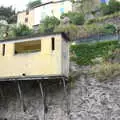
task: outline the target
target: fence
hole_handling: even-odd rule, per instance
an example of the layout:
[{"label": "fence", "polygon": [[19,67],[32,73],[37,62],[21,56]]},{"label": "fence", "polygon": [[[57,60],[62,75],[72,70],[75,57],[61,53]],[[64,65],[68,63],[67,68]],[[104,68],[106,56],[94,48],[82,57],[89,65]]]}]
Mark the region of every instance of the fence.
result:
[{"label": "fence", "polygon": [[96,42],[100,41],[113,40],[120,40],[120,34],[105,34],[103,35],[94,35],[87,37],[78,39],[74,41],[77,45],[78,44],[86,42]]}]

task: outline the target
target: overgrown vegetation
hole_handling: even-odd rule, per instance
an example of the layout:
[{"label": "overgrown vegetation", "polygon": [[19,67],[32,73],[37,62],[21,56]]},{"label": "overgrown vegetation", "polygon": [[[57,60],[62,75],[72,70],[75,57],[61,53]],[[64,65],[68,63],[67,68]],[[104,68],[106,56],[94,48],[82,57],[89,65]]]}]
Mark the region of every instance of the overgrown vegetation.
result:
[{"label": "overgrown vegetation", "polygon": [[68,17],[69,18],[71,23],[77,25],[83,25],[85,20],[84,17],[85,16],[81,13],[77,12],[67,12],[69,13],[65,13],[61,15],[61,18]]},{"label": "overgrown vegetation", "polygon": [[8,24],[15,23],[16,23],[17,19],[17,18],[16,14],[15,9],[12,8],[12,6],[8,7],[5,7],[1,6],[0,9],[0,20],[4,20],[8,22]]},{"label": "overgrown vegetation", "polygon": [[120,16],[120,12],[116,12],[116,13],[109,15],[104,16],[95,18],[96,19],[91,19],[87,21],[86,20],[86,24],[89,24],[102,22],[106,20],[107,19],[115,18],[116,17]]},{"label": "overgrown vegetation", "polygon": [[101,5],[101,11],[103,15],[106,15],[114,13],[120,11],[120,2],[116,0],[110,0],[108,5],[104,3],[102,4]]},{"label": "overgrown vegetation", "polygon": [[33,32],[30,28],[25,25],[21,24],[18,26],[14,26],[11,31],[13,31],[14,36],[23,36],[32,34]]},{"label": "overgrown vegetation", "polygon": [[104,60],[102,61],[107,61],[110,57],[111,59],[112,52],[116,49],[120,49],[120,42],[118,41],[104,41],[104,42],[88,43],[81,44],[77,45],[72,45],[70,50],[71,54],[71,60],[76,62],[77,64],[81,65],[85,65],[94,64],[93,59],[100,58],[100,57]]},{"label": "overgrown vegetation", "polygon": [[41,4],[41,0],[34,0],[36,1],[32,1],[27,4],[27,9],[31,9],[35,7],[36,6]]},{"label": "overgrown vegetation", "polygon": [[96,78],[97,79],[102,82],[103,81],[113,79],[118,76],[120,75],[120,64],[118,63],[114,63],[106,62],[95,66],[92,68],[92,72],[93,72]]},{"label": "overgrown vegetation", "polygon": [[54,17],[49,17],[47,16],[43,21],[39,28],[41,29],[39,29],[40,33],[49,33],[54,31],[55,27],[59,25],[60,23],[60,22],[57,18],[53,16]]},{"label": "overgrown vegetation", "polygon": [[68,34],[68,35],[72,41],[73,40],[77,37],[78,30],[79,30],[77,26],[73,24],[68,24],[70,25],[63,25],[65,26],[61,25],[57,26],[54,31],[55,32],[66,32],[64,33]]}]

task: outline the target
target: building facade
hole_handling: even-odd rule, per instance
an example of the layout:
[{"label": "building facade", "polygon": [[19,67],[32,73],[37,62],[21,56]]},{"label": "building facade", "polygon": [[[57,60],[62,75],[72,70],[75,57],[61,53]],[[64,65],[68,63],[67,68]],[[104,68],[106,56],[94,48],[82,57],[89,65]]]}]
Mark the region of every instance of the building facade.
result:
[{"label": "building facade", "polygon": [[[72,2],[69,1],[59,2],[55,0],[51,2],[48,1],[47,0],[43,2],[43,4],[40,4],[42,5],[36,7],[31,10],[27,11],[19,12],[17,16],[17,24],[24,24],[30,27],[31,29],[34,26],[39,25],[46,16],[54,16],[59,19],[60,19],[60,17],[62,13],[66,13],[70,11],[72,11]],[[47,2],[47,3],[49,2],[49,4],[45,4]]]}]

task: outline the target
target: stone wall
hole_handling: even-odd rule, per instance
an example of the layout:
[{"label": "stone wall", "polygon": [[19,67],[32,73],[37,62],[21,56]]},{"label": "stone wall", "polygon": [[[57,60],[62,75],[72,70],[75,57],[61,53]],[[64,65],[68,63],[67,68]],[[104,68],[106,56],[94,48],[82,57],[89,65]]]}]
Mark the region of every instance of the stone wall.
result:
[{"label": "stone wall", "polygon": [[68,87],[67,97],[65,96],[64,89],[61,81],[53,84],[50,84],[46,83],[46,103],[47,109],[45,114],[44,111],[43,100],[40,91],[39,86],[36,82],[30,81],[26,81],[22,83],[22,90],[24,101],[24,105],[25,112],[21,109],[21,105],[19,97],[18,90],[16,86],[16,83],[0,83],[0,115],[0,120],[4,120],[5,117],[9,120],[120,120],[120,77],[118,77],[112,80],[104,82],[101,83],[94,78],[87,74],[90,70],[90,67],[79,67],[76,65],[72,65],[71,69],[74,77],[74,79],[71,84],[69,82]]}]

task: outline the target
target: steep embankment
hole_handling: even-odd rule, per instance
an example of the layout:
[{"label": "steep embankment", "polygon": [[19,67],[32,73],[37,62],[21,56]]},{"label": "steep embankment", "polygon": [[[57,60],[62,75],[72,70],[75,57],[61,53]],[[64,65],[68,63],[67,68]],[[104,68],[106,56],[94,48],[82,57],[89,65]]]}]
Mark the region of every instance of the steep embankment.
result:
[{"label": "steep embankment", "polygon": [[[16,82],[4,82],[0,83],[0,119],[3,120],[6,118],[9,120],[119,120],[120,118],[120,66],[119,62],[120,58],[119,42],[115,41],[116,42],[107,42],[99,43],[92,45],[83,46],[84,49],[79,49],[79,46],[74,47],[72,50],[72,59],[81,65],[84,62],[91,65],[84,66],[80,66],[71,61],[70,68],[70,80],[67,85],[67,94],[65,93],[64,88],[62,82],[48,81],[50,82],[44,81],[44,88],[46,88],[45,97],[44,102],[41,95],[39,85],[37,81],[23,81],[21,85],[22,86],[21,91],[22,89],[23,96],[21,100],[20,99]],[[96,57],[101,57],[101,59],[96,59]],[[79,56],[82,54],[82,57]],[[96,64],[98,65],[93,65]]]},{"label": "steep embankment", "polygon": [[[68,101],[66,101],[66,97],[65,96],[63,87],[61,83],[55,84],[46,84],[47,88],[46,95],[46,99],[47,111],[45,115],[46,120],[103,120],[101,119],[108,120],[116,120],[120,119],[120,113],[119,115],[120,109],[120,76],[117,77],[111,80],[106,81],[104,82],[100,82],[90,75],[91,68],[90,66],[84,67],[80,67],[77,65],[73,63],[71,63],[71,73],[73,77],[71,84],[69,82],[68,97]],[[9,120],[44,120],[43,104],[42,99],[38,85],[34,82],[26,81],[27,82],[23,82],[22,90],[24,94],[25,113],[21,110],[20,101],[17,91],[17,87],[15,87],[15,83],[11,84],[13,85],[7,84],[5,85],[3,90],[4,90],[4,97],[2,96],[0,100],[0,118],[6,118]],[[67,115],[67,111],[69,111],[69,115]],[[67,108],[67,104],[69,105],[68,110]],[[7,97],[5,97],[6,94]]]}]

